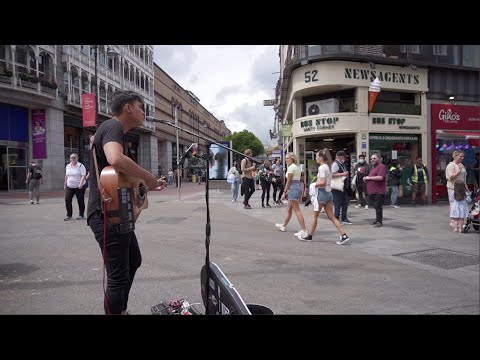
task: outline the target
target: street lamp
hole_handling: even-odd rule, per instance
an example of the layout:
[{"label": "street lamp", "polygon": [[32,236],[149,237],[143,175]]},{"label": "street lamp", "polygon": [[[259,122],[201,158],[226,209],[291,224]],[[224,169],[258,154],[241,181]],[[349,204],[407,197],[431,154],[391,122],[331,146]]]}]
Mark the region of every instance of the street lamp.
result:
[{"label": "street lamp", "polygon": [[98,65],[97,61],[98,53],[98,45],[94,45],[94,51],[95,49],[94,56],[95,56],[94,63],[94,69],[95,83],[94,87],[95,105],[95,128],[98,129],[98,108],[99,104],[98,93],[98,76],[97,78],[98,72]]}]

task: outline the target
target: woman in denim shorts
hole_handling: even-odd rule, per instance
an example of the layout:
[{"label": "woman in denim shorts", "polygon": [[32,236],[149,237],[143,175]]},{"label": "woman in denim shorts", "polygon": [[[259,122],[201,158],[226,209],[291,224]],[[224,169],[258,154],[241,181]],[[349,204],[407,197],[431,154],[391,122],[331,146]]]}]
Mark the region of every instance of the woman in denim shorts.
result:
[{"label": "woman in denim shorts", "polygon": [[317,211],[314,210],[311,221],[309,234],[306,236],[298,236],[299,239],[303,241],[312,241],[312,236],[314,233],[317,226],[317,221],[320,211],[325,207],[325,212],[330,221],[335,225],[340,234],[340,240],[335,243],[342,245],[346,243],[350,240],[346,234],[339,220],[334,216],[333,203],[333,196],[330,185],[332,176],[331,167],[332,162],[330,153],[328,149],[324,148],[316,153],[316,162],[320,165],[318,170],[317,181],[316,180],[317,195],[316,199],[311,200],[319,202],[317,207],[314,203],[314,209],[317,208]]},{"label": "woman in denim shorts", "polygon": [[287,179],[282,199],[288,194],[288,202],[287,213],[284,219],[283,223],[276,223],[275,226],[281,231],[285,231],[292,215],[293,210],[301,227],[300,231],[294,234],[296,236],[307,236],[308,234],[305,224],[304,218],[299,206],[303,191],[302,183],[300,182],[301,172],[300,168],[297,164],[297,156],[293,153],[288,153],[285,157],[285,161],[287,165]]}]

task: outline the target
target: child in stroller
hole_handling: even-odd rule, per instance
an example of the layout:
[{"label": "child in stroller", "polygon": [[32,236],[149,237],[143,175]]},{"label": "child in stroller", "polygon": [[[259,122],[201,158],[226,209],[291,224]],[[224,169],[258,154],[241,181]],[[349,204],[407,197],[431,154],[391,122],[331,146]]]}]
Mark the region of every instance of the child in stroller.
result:
[{"label": "child in stroller", "polygon": [[480,187],[476,192],[475,196],[472,199],[472,206],[468,214],[466,223],[465,224],[463,228],[464,233],[468,232],[472,226],[474,230],[479,231],[480,229]]}]

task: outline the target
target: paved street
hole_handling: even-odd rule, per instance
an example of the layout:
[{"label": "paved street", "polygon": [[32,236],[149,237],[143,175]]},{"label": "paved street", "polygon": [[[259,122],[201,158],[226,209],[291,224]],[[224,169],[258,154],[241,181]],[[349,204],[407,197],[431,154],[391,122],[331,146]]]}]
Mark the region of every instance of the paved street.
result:
[{"label": "paved street", "polygon": [[[345,226],[351,240],[349,245],[335,245],[339,235],[333,225],[322,214],[313,242],[301,242],[292,235],[300,229],[294,215],[285,233],[277,231],[273,223],[282,221],[287,206],[275,206],[270,209],[261,208],[260,191],[256,191],[251,202],[253,210],[244,210],[241,201],[232,204],[229,190],[210,190],[211,232],[210,259],[220,267],[234,285],[246,303],[266,305],[278,314],[479,314],[479,232],[464,234],[453,233],[449,225],[448,208],[446,204],[423,207],[384,208],[384,228],[373,228],[368,222],[374,218],[374,210],[356,209],[350,205],[348,218],[355,224]],[[0,195],[0,314],[103,314],[102,269],[100,250],[84,220],[64,222],[65,207],[62,193],[43,194],[39,205],[29,205],[27,193]],[[149,194],[150,207],[141,213],[137,226],[137,234],[144,259],[131,290],[129,308],[133,314],[150,314],[150,308],[161,301],[183,297],[192,303],[201,303],[200,284],[200,270],[205,261],[205,232],[206,212],[204,187],[185,182],[182,186],[180,202],[176,187]],[[301,205],[307,224],[313,208]],[[74,217],[78,216],[78,206],[73,199]]]}]

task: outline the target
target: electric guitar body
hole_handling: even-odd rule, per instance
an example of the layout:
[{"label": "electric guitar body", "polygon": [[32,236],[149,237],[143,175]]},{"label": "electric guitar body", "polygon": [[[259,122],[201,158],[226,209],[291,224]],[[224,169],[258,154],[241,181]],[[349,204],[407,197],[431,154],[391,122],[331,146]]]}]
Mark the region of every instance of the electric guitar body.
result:
[{"label": "electric guitar body", "polygon": [[148,208],[148,202],[147,195],[148,189],[143,179],[128,177],[120,173],[116,172],[112,166],[107,166],[101,172],[100,179],[101,188],[105,190],[101,192],[102,201],[105,201],[106,211],[106,216],[109,223],[116,225],[120,225],[121,232],[129,232],[135,229],[135,223],[139,216],[142,210]]}]

